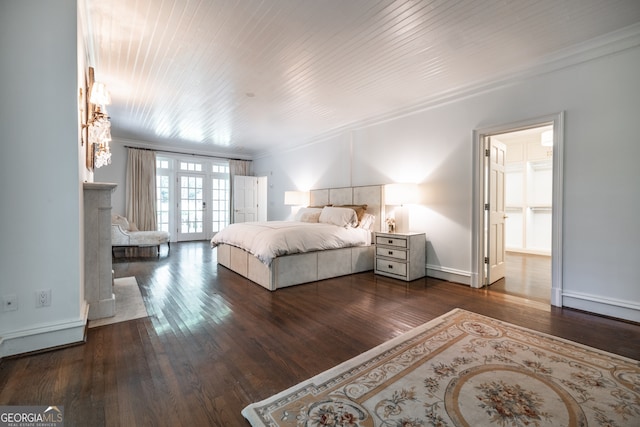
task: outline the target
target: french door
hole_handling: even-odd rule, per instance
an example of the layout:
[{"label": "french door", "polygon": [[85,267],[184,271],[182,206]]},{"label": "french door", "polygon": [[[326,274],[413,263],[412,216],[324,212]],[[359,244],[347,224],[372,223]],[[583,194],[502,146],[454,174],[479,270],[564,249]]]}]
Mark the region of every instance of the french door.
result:
[{"label": "french door", "polygon": [[199,240],[205,240],[207,236],[208,221],[207,206],[210,202],[210,196],[211,192],[208,185],[208,181],[205,174],[190,172],[180,172],[177,174],[178,192],[179,196],[177,205],[178,211],[178,241]]},{"label": "french door", "polygon": [[156,167],[157,214],[158,220],[158,229],[170,232],[172,241],[206,240],[229,224],[230,200],[230,191],[229,168],[228,163],[224,162],[211,161],[207,159],[192,159],[186,160],[164,156],[157,158]]}]

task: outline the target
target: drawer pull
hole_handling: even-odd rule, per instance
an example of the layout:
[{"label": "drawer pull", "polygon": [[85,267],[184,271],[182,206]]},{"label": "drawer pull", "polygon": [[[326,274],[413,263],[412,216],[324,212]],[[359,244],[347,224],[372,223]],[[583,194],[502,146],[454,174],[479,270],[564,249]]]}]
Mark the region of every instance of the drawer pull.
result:
[{"label": "drawer pull", "polygon": [[388,240],[388,244],[393,244],[393,240]]},{"label": "drawer pull", "polygon": [[388,265],[388,268],[391,269],[393,268],[393,265]]},{"label": "drawer pull", "polygon": [[393,255],[394,252],[392,251],[388,251],[388,255]]}]

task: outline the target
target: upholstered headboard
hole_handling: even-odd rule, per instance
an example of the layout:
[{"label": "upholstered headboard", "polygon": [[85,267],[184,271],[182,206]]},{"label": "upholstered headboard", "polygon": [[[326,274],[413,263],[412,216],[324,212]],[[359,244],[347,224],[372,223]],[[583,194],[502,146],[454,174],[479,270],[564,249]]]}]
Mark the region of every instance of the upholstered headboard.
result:
[{"label": "upholstered headboard", "polygon": [[385,218],[383,199],[384,186],[380,185],[372,186],[344,187],[338,188],[310,190],[310,206],[341,205],[359,205],[366,204],[368,208],[366,212],[375,216],[375,220],[374,231],[381,231]]}]

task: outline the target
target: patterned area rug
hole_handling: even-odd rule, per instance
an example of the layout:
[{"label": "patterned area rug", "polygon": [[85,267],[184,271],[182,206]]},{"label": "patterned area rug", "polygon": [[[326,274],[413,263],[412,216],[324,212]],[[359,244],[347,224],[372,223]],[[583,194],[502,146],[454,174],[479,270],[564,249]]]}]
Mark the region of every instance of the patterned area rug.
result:
[{"label": "patterned area rug", "polygon": [[456,308],[440,317],[329,370],[263,401],[248,406],[241,412],[253,426],[404,426],[500,426],[504,427],[537,426],[640,426],[640,362],[636,361]]},{"label": "patterned area rug", "polygon": [[131,320],[149,316],[144,303],[136,280],[133,276],[131,277],[118,278],[114,280],[114,288],[116,312],[115,316],[99,319],[89,321],[89,328],[100,326]]}]

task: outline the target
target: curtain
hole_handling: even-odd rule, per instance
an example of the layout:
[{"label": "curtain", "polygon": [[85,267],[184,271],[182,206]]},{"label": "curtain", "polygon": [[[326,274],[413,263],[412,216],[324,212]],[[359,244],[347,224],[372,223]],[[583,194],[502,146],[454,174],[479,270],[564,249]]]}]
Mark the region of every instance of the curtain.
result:
[{"label": "curtain", "polygon": [[230,203],[229,210],[230,208],[229,217],[231,223],[235,222],[234,213],[234,178],[236,175],[245,176],[251,176],[251,160],[234,160],[229,160],[230,182]]},{"label": "curtain", "polygon": [[136,224],[139,230],[153,231],[157,230],[156,196],[156,155],[153,151],[128,148],[128,157],[126,179],[126,208],[128,220]]}]

